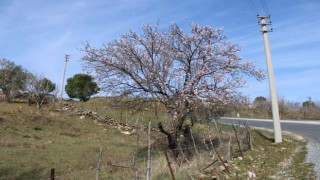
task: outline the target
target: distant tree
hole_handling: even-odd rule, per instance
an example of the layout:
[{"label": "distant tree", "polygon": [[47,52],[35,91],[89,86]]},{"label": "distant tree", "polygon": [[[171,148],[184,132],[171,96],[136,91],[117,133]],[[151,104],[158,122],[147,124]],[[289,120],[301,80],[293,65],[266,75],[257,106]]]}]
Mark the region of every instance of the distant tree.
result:
[{"label": "distant tree", "polygon": [[278,100],[278,105],[280,118],[284,118],[288,113],[289,107],[288,103],[285,98],[286,97],[280,97]]},{"label": "distant tree", "polygon": [[304,102],[303,101],[302,107],[307,110],[310,111],[314,108],[316,107],[316,105],[311,99],[311,97],[309,97],[309,100],[308,100]]},{"label": "distant tree", "polygon": [[262,71],[256,69],[253,62],[243,62],[238,55],[239,47],[227,41],[221,29],[214,29],[210,27],[193,24],[192,25],[190,34],[186,33],[179,27],[175,24],[172,24],[167,32],[159,30],[158,26],[145,25],[141,34],[130,31],[116,40],[98,49],[92,48],[88,43],[84,50],[86,54],[83,58],[84,65],[84,69],[95,72],[102,88],[118,96],[124,92],[131,92],[130,96],[135,97],[146,97],[164,105],[168,113],[172,116],[171,120],[174,127],[171,132],[166,130],[160,122],[158,125],[159,130],[167,136],[169,147],[173,149],[177,146],[177,141],[181,134],[185,135],[190,133],[190,126],[185,124],[185,120],[195,111],[199,104],[208,106],[212,106],[216,108],[231,104],[242,96],[238,90],[244,87],[245,83],[243,75],[252,76],[259,80],[264,77]]},{"label": "distant tree", "polygon": [[48,95],[55,90],[56,86],[52,81],[46,78],[41,75],[37,75],[29,74],[27,79],[27,83],[26,88],[28,92],[29,96],[29,103],[31,98],[34,98],[37,104],[37,109],[41,109],[42,104],[48,99]]},{"label": "distant tree", "polygon": [[311,97],[308,97],[308,100],[304,102],[303,101],[302,108],[304,116],[304,118],[310,118],[310,113],[315,110],[316,110],[317,106],[316,105],[312,100]]},{"label": "distant tree", "polygon": [[27,75],[26,70],[21,66],[17,65],[12,61],[5,59],[0,59],[0,88],[5,95],[5,98],[8,103],[12,102],[12,97],[24,88]]},{"label": "distant tree", "polygon": [[262,96],[259,96],[255,98],[254,103],[256,104],[263,103],[267,102],[267,99],[266,98]]},{"label": "distant tree", "polygon": [[96,83],[94,82],[93,81],[93,77],[89,76],[91,75],[83,74],[77,74],[72,77],[67,79],[67,84],[65,87],[66,92],[70,98],[78,98],[79,100],[84,102],[90,99],[91,96],[97,93],[98,93],[99,89]]},{"label": "distant tree", "polygon": [[259,96],[255,98],[254,102],[253,102],[255,106],[266,110],[268,105],[268,103],[266,98],[262,96]]}]

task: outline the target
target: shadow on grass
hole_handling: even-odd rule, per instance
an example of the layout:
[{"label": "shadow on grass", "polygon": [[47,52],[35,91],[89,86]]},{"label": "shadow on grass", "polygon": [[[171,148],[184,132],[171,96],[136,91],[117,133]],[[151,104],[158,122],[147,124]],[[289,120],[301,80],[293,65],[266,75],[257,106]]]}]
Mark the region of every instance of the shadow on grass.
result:
[{"label": "shadow on grass", "polygon": [[9,178],[8,177],[13,174],[13,169],[7,168],[0,168],[0,180],[4,180]]},{"label": "shadow on grass", "polygon": [[48,175],[46,176],[44,176],[44,169],[42,168],[35,168],[25,172],[19,173],[17,173],[14,169],[10,168],[1,168],[0,171],[0,180],[14,179],[17,180],[26,180],[43,179],[49,179],[50,177],[50,173],[48,170]]},{"label": "shadow on grass", "polygon": [[271,138],[266,135],[260,131],[256,130],[254,131],[261,137],[266,140],[271,142],[272,144],[274,142],[274,138]]}]

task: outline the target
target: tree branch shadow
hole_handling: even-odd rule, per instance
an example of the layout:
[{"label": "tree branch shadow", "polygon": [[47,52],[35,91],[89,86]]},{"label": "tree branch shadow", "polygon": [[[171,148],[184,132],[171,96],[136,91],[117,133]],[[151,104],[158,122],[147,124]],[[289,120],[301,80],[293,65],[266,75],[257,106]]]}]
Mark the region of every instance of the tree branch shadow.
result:
[{"label": "tree branch shadow", "polygon": [[[21,180],[25,180],[42,179],[46,179],[46,177],[44,177],[44,169],[42,168],[34,168],[28,171],[17,174],[17,172],[12,168],[0,168],[0,180],[10,179]],[[47,179],[50,177],[50,173],[48,170],[48,174]]]},{"label": "tree branch shadow", "polygon": [[274,138],[268,137],[267,135],[260,131],[256,130],[254,130],[259,136],[266,140],[271,142],[272,144],[274,142]]}]

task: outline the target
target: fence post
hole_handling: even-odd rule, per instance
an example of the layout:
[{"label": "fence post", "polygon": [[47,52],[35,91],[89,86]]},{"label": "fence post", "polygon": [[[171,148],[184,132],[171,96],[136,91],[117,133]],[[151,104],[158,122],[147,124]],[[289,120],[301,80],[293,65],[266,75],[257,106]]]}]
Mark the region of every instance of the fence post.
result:
[{"label": "fence post", "polygon": [[229,167],[225,165],[225,164],[221,157],[215,148],[212,142],[210,134],[209,133],[209,137],[210,143],[214,153],[216,154],[218,160],[219,160],[226,170],[226,171],[230,172],[229,169]]},{"label": "fence post", "polygon": [[52,167],[51,172],[50,180],[55,180],[55,168],[53,168]]},{"label": "fence post", "polygon": [[238,132],[234,124],[232,124],[232,126],[234,130],[236,138],[236,139],[240,153],[241,157],[243,157],[243,152],[241,147],[239,138],[238,137]]},{"label": "fence post", "polygon": [[146,179],[149,180],[150,180],[151,172],[151,122],[149,118],[148,136],[148,155],[147,170],[147,175]]},{"label": "fence post", "polygon": [[99,180],[99,177],[100,165],[102,153],[102,147],[100,147],[100,150],[98,163],[96,173],[96,180]]},{"label": "fence post", "polygon": [[168,155],[165,149],[164,152],[168,166],[171,174],[172,180],[175,180],[175,178],[172,167],[171,168],[171,163],[170,163]]}]

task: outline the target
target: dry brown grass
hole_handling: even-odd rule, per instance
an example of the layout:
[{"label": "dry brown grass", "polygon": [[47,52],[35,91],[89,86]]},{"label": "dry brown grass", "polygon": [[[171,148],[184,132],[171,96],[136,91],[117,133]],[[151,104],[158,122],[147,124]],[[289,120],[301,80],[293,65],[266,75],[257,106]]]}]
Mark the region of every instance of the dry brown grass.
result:
[{"label": "dry brown grass", "polygon": [[[43,179],[48,177],[51,168],[56,168],[57,176],[63,179],[93,179],[95,175],[100,147],[103,147],[100,177],[104,179],[134,179],[138,173],[139,178],[145,178],[147,150],[147,139],[146,132],[142,129],[137,131],[136,135],[126,135],[117,129],[113,127],[96,123],[90,119],[80,119],[71,112],[62,110],[62,106],[45,105],[41,111],[36,110],[35,105],[29,106],[25,103],[14,103],[8,104],[0,99],[0,179]],[[225,174],[219,171],[222,163],[218,162],[204,170],[204,168],[218,158],[210,146],[203,143],[209,139],[209,134],[217,139],[220,134],[221,142],[217,150],[224,160],[230,159],[230,173],[226,173],[230,179],[247,179],[247,171],[253,171],[259,179],[269,179],[279,170],[278,165],[290,159],[289,168],[282,171],[281,177],[295,177],[313,179],[312,165],[304,164],[305,148],[305,142],[294,140],[290,137],[286,137],[286,141],[280,145],[272,145],[272,137],[269,133],[262,131],[254,131],[254,150],[248,151],[245,142],[245,131],[240,128],[239,134],[244,152],[243,160],[237,159],[240,155],[232,127],[218,123],[219,132],[214,124],[197,124],[192,130],[196,146],[200,154],[196,154],[191,144],[192,156],[174,158],[174,156],[169,156],[177,179],[182,179],[208,177],[214,172],[217,177],[226,178]],[[152,179],[170,179],[169,169],[162,150],[166,145],[167,141],[164,135],[158,132],[152,132],[153,143],[152,156]],[[87,108],[96,107],[99,112],[107,108],[98,103],[106,103],[100,99],[95,99],[89,104],[83,102],[82,106]],[[297,147],[302,147],[294,156],[290,156]],[[229,141],[231,137],[231,152],[229,157]],[[131,164],[134,156],[136,165]]]}]

